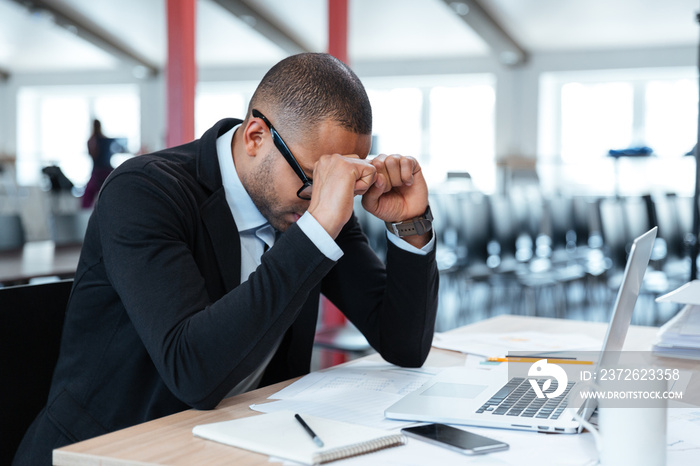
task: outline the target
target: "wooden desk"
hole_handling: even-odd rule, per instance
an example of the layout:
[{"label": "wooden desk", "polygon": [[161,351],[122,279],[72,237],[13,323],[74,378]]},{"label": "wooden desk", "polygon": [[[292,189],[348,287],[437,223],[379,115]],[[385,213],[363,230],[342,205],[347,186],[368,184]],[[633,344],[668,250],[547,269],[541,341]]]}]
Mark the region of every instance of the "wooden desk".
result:
[{"label": "wooden desk", "polygon": [[[148,464],[189,465],[269,465],[267,456],[197,438],[192,435],[192,428],[199,424],[222,421],[258,414],[247,407],[252,404],[265,402],[267,397],[295,380],[291,380],[226,399],[217,409],[210,411],[189,410],[55,450],[53,458],[54,465],[65,466]],[[500,316],[454,330],[466,333],[526,331],[534,331],[572,333],[583,333],[603,340],[606,324],[555,319],[512,316]],[[648,350],[657,332],[657,328],[632,326],[624,347],[629,350]],[[432,366],[448,366],[464,364],[465,355],[433,348],[426,364]],[[379,358],[376,354],[367,358]]]},{"label": "wooden desk", "polygon": [[74,276],[77,267],[81,249],[81,245],[62,246],[56,247],[52,241],[33,241],[25,244],[22,250],[0,253],[0,284],[16,284],[25,283],[34,278],[50,276],[57,276],[61,278],[69,278]]}]

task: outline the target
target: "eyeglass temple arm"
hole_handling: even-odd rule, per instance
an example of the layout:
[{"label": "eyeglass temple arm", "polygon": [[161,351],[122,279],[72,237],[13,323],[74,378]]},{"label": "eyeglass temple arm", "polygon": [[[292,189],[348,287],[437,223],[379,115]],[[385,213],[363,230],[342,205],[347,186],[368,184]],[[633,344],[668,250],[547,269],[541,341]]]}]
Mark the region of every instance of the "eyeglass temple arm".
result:
[{"label": "eyeglass temple arm", "polygon": [[268,119],[257,110],[253,108],[252,113],[254,117],[262,119],[269,128],[271,132],[275,145],[282,150],[280,151],[285,158],[300,178],[306,183],[310,181],[294,157],[291,156],[291,153],[285,143],[269,121]]}]

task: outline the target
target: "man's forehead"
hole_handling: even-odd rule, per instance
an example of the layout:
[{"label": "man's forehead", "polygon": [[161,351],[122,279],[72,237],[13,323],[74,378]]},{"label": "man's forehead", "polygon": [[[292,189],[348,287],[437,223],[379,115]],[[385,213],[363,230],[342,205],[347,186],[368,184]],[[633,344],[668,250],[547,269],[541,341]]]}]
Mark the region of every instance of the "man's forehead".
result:
[{"label": "man's forehead", "polygon": [[364,158],[368,155],[371,144],[371,134],[358,134],[337,123],[333,122],[319,125],[313,130],[306,132],[300,144],[305,152],[314,157],[314,163],[321,155],[338,153],[342,155],[347,155],[354,154]]}]

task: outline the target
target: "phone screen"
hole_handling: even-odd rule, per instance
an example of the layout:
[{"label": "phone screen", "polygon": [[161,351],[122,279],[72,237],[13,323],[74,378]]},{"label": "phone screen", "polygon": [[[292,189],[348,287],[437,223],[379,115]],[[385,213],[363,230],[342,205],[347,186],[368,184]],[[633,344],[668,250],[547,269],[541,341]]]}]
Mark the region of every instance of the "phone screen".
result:
[{"label": "phone screen", "polygon": [[419,438],[434,443],[442,444],[451,448],[460,450],[462,453],[473,454],[504,450],[508,448],[509,444],[442,424],[428,424],[423,426],[412,427],[401,429],[405,434]]}]

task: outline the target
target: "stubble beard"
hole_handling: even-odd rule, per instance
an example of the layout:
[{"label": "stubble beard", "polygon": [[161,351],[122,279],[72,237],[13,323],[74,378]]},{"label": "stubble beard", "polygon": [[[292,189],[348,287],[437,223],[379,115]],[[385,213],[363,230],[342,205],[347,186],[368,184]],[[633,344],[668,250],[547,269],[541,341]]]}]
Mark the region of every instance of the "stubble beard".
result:
[{"label": "stubble beard", "polygon": [[284,217],[294,211],[301,212],[305,211],[307,207],[293,206],[291,207],[283,205],[275,189],[275,182],[274,165],[276,153],[268,153],[258,167],[244,179],[244,186],[256,207],[276,231],[284,232],[292,224]]}]

